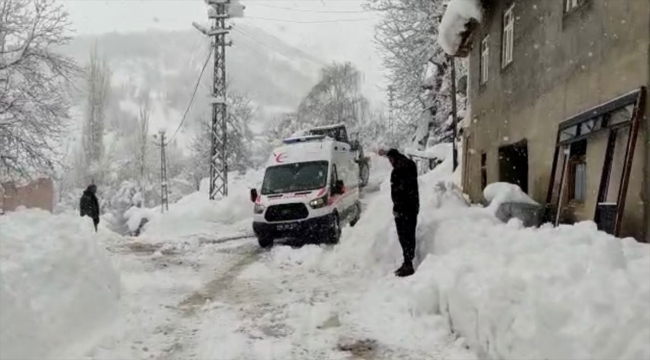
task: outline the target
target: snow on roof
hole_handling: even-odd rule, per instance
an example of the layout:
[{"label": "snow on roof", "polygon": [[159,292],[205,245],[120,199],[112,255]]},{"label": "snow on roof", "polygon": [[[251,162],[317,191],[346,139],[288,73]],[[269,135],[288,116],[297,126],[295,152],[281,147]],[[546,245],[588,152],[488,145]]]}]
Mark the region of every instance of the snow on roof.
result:
[{"label": "snow on roof", "polygon": [[322,126],[314,127],[308,130],[319,130],[332,129],[345,126],[345,123],[340,123],[336,124]]},{"label": "snow on roof", "polygon": [[439,26],[438,42],[446,53],[450,55],[456,55],[463,42],[463,35],[467,30],[467,24],[473,19],[479,22],[482,20],[482,9],[480,4],[480,0],[450,0]]},{"label": "snow on roof", "polygon": [[439,143],[425,150],[405,149],[405,154],[418,157],[430,159],[435,159],[444,160],[449,157],[452,151],[452,143]]},{"label": "snow on roof", "polygon": [[317,141],[295,142],[284,145],[278,148],[274,149],[268,159],[268,166],[314,161],[330,161],[332,155],[334,144],[334,140],[328,137],[325,137]]}]

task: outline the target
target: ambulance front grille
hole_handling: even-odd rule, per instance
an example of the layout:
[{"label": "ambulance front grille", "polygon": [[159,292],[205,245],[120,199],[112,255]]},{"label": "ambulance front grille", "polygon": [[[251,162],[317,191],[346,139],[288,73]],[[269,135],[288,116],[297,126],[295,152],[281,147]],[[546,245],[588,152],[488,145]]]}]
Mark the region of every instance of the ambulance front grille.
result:
[{"label": "ambulance front grille", "polygon": [[306,206],[302,203],[292,203],[288,204],[283,204],[270,206],[266,211],[265,218],[268,222],[284,221],[299,220],[307,218],[309,214]]}]

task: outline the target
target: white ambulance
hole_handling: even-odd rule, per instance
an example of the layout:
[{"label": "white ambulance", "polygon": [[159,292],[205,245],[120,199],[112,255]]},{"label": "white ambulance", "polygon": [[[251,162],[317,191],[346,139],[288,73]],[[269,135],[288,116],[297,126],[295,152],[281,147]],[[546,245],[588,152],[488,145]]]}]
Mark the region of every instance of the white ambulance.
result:
[{"label": "white ambulance", "polygon": [[261,189],[251,189],[251,199],[254,203],[253,229],[261,247],[271,247],[275,239],[292,238],[306,242],[315,242],[338,243],[341,233],[341,225],[348,221],[352,227],[358,221],[361,214],[361,208],[359,200],[359,165],[350,144],[325,135],[304,135],[283,140],[284,145],[274,150],[269,158]]}]

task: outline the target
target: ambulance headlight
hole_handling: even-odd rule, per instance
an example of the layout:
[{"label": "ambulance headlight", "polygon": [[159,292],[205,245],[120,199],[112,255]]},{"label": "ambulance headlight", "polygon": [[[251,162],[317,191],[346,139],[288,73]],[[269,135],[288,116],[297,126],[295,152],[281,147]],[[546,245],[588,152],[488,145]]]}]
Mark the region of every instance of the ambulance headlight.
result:
[{"label": "ambulance headlight", "polygon": [[327,203],[327,196],[323,196],[325,197],[318,198],[310,201],[310,206],[314,209],[316,209],[324,207]]},{"label": "ambulance headlight", "polygon": [[260,204],[255,204],[254,207],[254,213],[257,214],[262,214],[264,212],[265,208],[265,206]]}]

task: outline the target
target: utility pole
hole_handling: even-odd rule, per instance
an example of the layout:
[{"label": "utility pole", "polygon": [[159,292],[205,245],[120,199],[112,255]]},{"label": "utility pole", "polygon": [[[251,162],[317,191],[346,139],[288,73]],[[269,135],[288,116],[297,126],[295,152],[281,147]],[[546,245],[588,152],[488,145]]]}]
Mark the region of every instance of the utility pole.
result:
[{"label": "utility pole", "polygon": [[194,27],[210,38],[212,43],[214,58],[213,85],[211,101],[212,107],[210,169],[210,190],[209,197],[212,201],[219,195],[228,196],[228,170],[227,161],[228,157],[227,144],[227,119],[228,121],[226,102],[227,97],[226,86],[226,47],[231,46],[232,42],[226,43],[226,36],[232,27],[226,25],[226,19],[233,17],[241,17],[245,7],[239,4],[239,0],[205,0],[208,6],[208,18],[213,20],[210,30],[194,22]]},{"label": "utility pole", "polygon": [[456,77],[455,58],[451,56],[448,56],[451,68],[451,95],[452,105],[453,127],[453,137],[452,141],[453,147],[453,171],[455,171],[458,165],[458,153],[456,141],[457,141],[457,131],[458,121],[457,110],[456,87]]},{"label": "utility pole", "polygon": [[388,108],[389,126],[389,131],[391,138],[390,143],[391,141],[391,146],[395,146],[395,142],[394,119],[394,88],[391,84],[388,88],[388,102],[389,110]]},{"label": "utility pole", "polygon": [[[156,146],[160,147],[161,164],[160,173],[161,195],[161,213],[169,210],[168,197],[168,183],[167,172],[166,153],[165,149],[167,145],[165,137],[166,135],[164,129],[159,131],[160,140],[160,144],[153,142]],[[156,135],[153,136],[156,138]]]},{"label": "utility pole", "polygon": [[167,144],[165,142],[165,131],[160,129],[161,145],[161,205],[161,211],[163,214],[165,210],[169,211],[168,196],[168,183],[167,172],[166,155],[165,148]]}]

